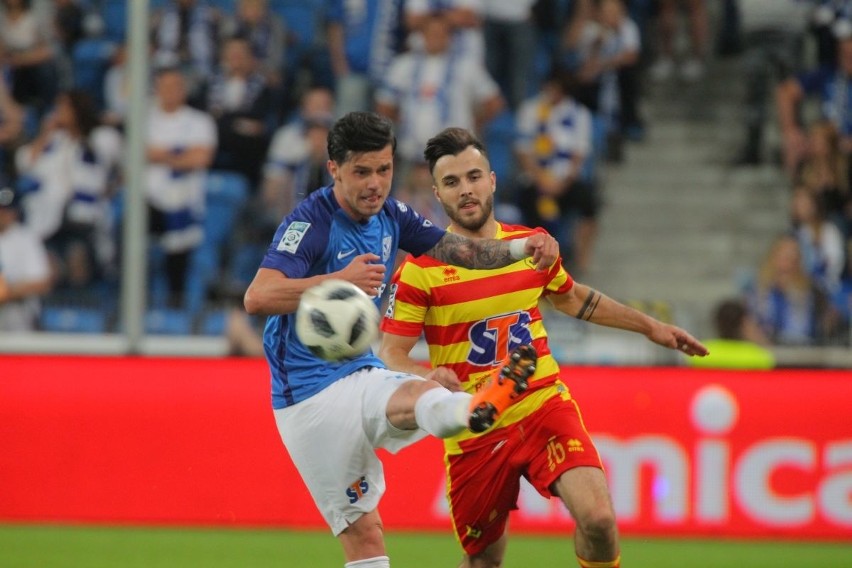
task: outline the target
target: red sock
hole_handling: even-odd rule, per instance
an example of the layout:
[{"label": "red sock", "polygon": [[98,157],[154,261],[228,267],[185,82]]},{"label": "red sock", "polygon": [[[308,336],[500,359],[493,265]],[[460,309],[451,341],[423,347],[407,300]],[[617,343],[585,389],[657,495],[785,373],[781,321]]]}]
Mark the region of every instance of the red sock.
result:
[{"label": "red sock", "polygon": [[620,568],[620,554],[614,560],[610,561],[591,561],[585,560],[577,556],[577,560],[581,568]]}]

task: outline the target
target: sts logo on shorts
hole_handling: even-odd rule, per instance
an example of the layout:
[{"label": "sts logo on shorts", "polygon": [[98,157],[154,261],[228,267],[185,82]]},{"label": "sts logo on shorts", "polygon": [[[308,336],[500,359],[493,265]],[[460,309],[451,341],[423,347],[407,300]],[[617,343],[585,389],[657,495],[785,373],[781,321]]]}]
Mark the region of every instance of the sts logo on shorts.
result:
[{"label": "sts logo on shorts", "polygon": [[346,490],[346,494],[349,499],[349,503],[352,504],[356,503],[361,498],[369,491],[369,485],[364,475],[359,479],[350,485]]},{"label": "sts logo on shorts", "polygon": [[473,324],[470,329],[469,336],[471,346],[466,360],[476,366],[490,366],[499,364],[505,360],[511,350],[519,345],[531,343],[532,339],[529,329],[531,319],[529,314],[525,311],[518,311],[491,317]]}]

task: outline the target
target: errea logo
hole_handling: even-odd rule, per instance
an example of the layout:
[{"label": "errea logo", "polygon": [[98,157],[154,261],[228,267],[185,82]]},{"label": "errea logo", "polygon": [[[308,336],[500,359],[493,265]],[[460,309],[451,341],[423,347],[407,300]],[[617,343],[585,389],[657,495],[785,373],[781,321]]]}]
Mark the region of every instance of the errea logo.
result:
[{"label": "errea logo", "polygon": [[580,440],[576,439],[569,439],[566,444],[568,452],[584,452],[583,444]]},{"label": "errea logo", "polygon": [[462,279],[458,274],[458,270],[452,266],[448,266],[443,269],[443,274],[444,278],[443,279],[444,283],[454,282]]}]

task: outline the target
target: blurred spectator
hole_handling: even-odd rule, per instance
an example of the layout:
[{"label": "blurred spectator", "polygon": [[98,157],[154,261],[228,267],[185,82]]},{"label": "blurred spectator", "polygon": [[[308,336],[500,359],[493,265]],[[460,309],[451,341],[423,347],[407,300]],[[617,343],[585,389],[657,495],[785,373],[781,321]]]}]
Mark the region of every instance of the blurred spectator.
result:
[{"label": "blurred spectator", "polygon": [[5,184],[12,178],[13,170],[13,157],[15,151],[24,139],[24,126],[25,114],[23,109],[10,95],[5,81],[0,80],[0,183]]},{"label": "blurred spectator", "polygon": [[846,239],[852,238],[852,191],[850,191],[850,161],[848,156],[842,152],[837,131],[833,124],[826,120],[820,120],[811,125],[808,132],[807,152],[799,176],[800,182],[812,192],[819,202],[828,219],[836,224]]},{"label": "blurred spectator", "polygon": [[511,109],[516,110],[524,100],[536,90],[535,60],[537,44],[536,28],[532,15],[532,8],[537,0],[491,0],[484,3],[484,21],[485,55],[486,67],[490,75],[496,79]]},{"label": "blurred spectator", "polygon": [[188,81],[188,88],[190,93],[194,92],[197,86],[212,75],[217,61],[217,43],[222,16],[218,10],[212,7],[204,0],[168,0],[165,6],[156,11],[152,17],[154,64],[158,67],[179,67],[184,73]]},{"label": "blurred spectator", "polygon": [[484,62],[484,38],[482,22],[485,1],[480,0],[404,0],[404,22],[408,31],[407,40],[409,50],[421,51],[426,47],[424,37],[426,24],[433,14],[440,13],[446,20],[451,31],[453,54],[460,57],[470,57],[479,62]]},{"label": "blurred spectator", "polygon": [[206,172],[213,160],[217,142],[215,121],[210,115],[187,105],[187,87],[185,78],[179,68],[166,68],[158,71],[155,81],[156,100],[148,119],[147,148],[147,193],[150,210],[149,218],[151,229],[165,252],[165,267],[169,290],[169,304],[179,306],[182,302],[190,253],[203,241],[203,220],[205,205],[205,185]]},{"label": "blurred spectator", "polygon": [[597,97],[594,108],[604,120],[609,156],[616,161],[621,160],[621,147],[623,136],[628,135],[634,139],[642,139],[644,127],[638,115],[640,38],[638,26],[628,17],[622,0],[601,0],[594,11],[593,16],[582,25],[574,46],[578,77],[581,83],[588,85],[596,85]]},{"label": "blurred spectator", "polygon": [[852,36],[838,42],[838,62],[835,68],[818,68],[787,79],[780,84],[777,91],[776,100],[781,130],[783,135],[784,165],[789,175],[794,176],[799,167],[807,149],[807,140],[800,116],[800,107],[806,97],[815,95],[819,97],[821,116],[834,124],[840,136],[840,146],[847,157],[852,151],[852,106],[850,102],[851,91],[847,86],[847,77],[852,75]]},{"label": "blurred spectator", "polygon": [[283,82],[283,74],[287,59],[287,30],[284,22],[280,16],[269,10],[268,0],[239,0],[236,7],[236,11],[224,24],[224,38],[236,37],[245,39],[248,43],[261,72],[271,87],[280,88]]},{"label": "blurred spectator", "polygon": [[78,89],[61,93],[57,98],[54,111],[43,119],[40,133],[33,142],[18,149],[15,162],[19,173],[27,178],[30,191],[23,199],[26,224],[45,241],[52,254],[57,282],[79,288],[91,283],[102,274],[116,254],[112,240],[108,200],[118,172],[122,150],[122,138],[114,128],[100,125],[97,110],[89,94]]},{"label": "blurred spectator", "polygon": [[806,186],[799,186],[794,190],[790,205],[792,226],[799,244],[805,269],[815,283],[828,293],[835,293],[840,285],[841,275],[845,266],[845,241],[838,227],[827,219],[822,204]]},{"label": "blurred spectator", "polygon": [[817,64],[821,67],[834,67],[837,63],[837,40],[852,35],[852,0],[810,0],[809,4],[814,5],[809,20],[811,33],[815,41]]},{"label": "blurred spectator", "polygon": [[424,162],[413,165],[405,177],[394,191],[394,197],[400,201],[405,203],[437,226],[446,227],[449,223],[449,218],[439,201],[435,198],[434,183],[427,164]]},{"label": "blurred spectator", "polygon": [[76,0],[54,0],[53,13],[53,24],[60,49],[58,53],[58,65],[60,74],[59,85],[65,89],[73,87],[73,68],[71,56],[78,41],[84,37],[84,11]]},{"label": "blurred spectator", "polygon": [[35,330],[40,308],[40,298],[48,293],[51,288],[50,272],[47,254],[42,241],[28,228],[19,222],[18,197],[12,189],[5,187],[0,190],[0,265],[5,283],[5,291],[0,290],[0,332],[22,332]]},{"label": "blurred spectator", "polygon": [[[299,115],[293,120],[276,131],[268,153],[263,171],[262,194],[261,199],[264,216],[271,216],[271,225],[267,228],[275,229],[282,219],[294,209],[296,205],[312,191],[326,185],[332,181],[327,170],[327,159],[326,138],[334,116],[334,104],[333,95],[328,89],[317,87],[305,93],[302,100]],[[268,242],[268,233],[262,238]]]},{"label": "blurred spectator", "polygon": [[104,97],[105,107],[101,119],[107,124],[123,129],[127,113],[130,93],[128,76],[126,64],[127,60],[127,50],[125,44],[117,45],[113,54],[111,62],[104,79]]},{"label": "blurred spectator", "polygon": [[71,52],[79,40],[83,38],[85,34],[84,27],[84,20],[85,14],[83,9],[77,0],[54,0],[54,25],[58,41],[64,51]]},{"label": "blurred spectator", "polygon": [[9,71],[13,98],[20,104],[34,107],[38,113],[43,113],[54,100],[57,89],[57,80],[56,57],[53,47],[53,26],[42,18],[42,13],[33,9],[31,0],[2,0],[0,18],[0,54]]},{"label": "blurred spectator", "polygon": [[262,357],[264,353],[262,330],[255,325],[252,317],[247,314],[243,307],[228,310],[226,322],[226,337],[229,349],[229,355],[233,356],[256,357]]},{"label": "blurred spectator", "polygon": [[377,93],[377,111],[396,121],[399,140],[398,157],[403,165],[402,177],[408,164],[423,161],[422,152],[429,138],[445,127],[456,126],[478,131],[504,108],[504,103],[499,88],[482,63],[471,57],[458,56],[451,48],[450,26],[447,17],[441,13],[430,13],[422,23],[424,50],[404,53],[394,58],[384,86]]},{"label": "blurred spectator", "polygon": [[329,27],[329,44],[332,66],[336,80],[335,88],[337,116],[342,116],[348,112],[371,110],[376,89],[380,86],[392,59],[400,51],[401,19],[402,0],[364,0],[357,2],[341,0],[327,0],[330,12],[335,16]]},{"label": "blurred spectator", "polygon": [[742,76],[746,84],[745,99],[744,131],[745,139],[735,162],[739,165],[758,165],[762,160],[764,132],[771,95],[775,84],[788,78],[801,70],[807,21],[808,5],[798,0],[739,0],[739,44],[744,51],[742,61]]},{"label": "blurred spectator", "polygon": [[215,120],[217,126],[218,146],[212,168],[238,172],[246,177],[253,191],[259,182],[261,168],[269,145],[271,124],[275,112],[273,95],[264,75],[258,71],[257,63],[247,40],[237,37],[225,41],[222,50],[221,70],[214,75],[201,91],[198,106],[209,113]]},{"label": "blurred spectator", "polygon": [[771,350],[767,348],[769,341],[758,325],[753,315],[749,313],[742,299],[728,299],[719,303],[714,310],[714,322],[716,337],[702,341],[711,353],[705,358],[686,358],[689,366],[699,368],[714,368],[762,370],[775,368],[775,357]]},{"label": "blurred spectator", "polygon": [[539,94],[523,103],[517,115],[517,138],[515,149],[522,174],[518,200],[528,226],[544,226],[559,242],[564,255],[574,271],[582,273],[588,268],[597,230],[597,219],[600,206],[595,179],[588,175],[587,162],[592,153],[592,116],[589,110],[575,100],[573,96],[577,83],[573,75],[566,70],[556,68],[546,82]]},{"label": "blurred spectator", "polygon": [[706,0],[658,0],[658,13],[657,17],[659,44],[659,50],[657,60],[651,68],[651,76],[656,80],[662,81],[670,78],[675,70],[675,41],[677,34],[677,26],[681,8],[686,8],[688,15],[691,44],[689,54],[679,69],[681,77],[688,81],[695,81],[703,77],[705,60],[707,53],[708,29],[708,18],[706,4]]},{"label": "blurred spectator", "polygon": [[805,270],[799,243],[795,236],[787,234],[776,238],[763,262],[754,284],[747,294],[748,310],[755,315],[762,330],[774,345],[797,345],[801,346],[826,344],[839,332],[840,318],[829,302],[825,292],[818,287]]}]

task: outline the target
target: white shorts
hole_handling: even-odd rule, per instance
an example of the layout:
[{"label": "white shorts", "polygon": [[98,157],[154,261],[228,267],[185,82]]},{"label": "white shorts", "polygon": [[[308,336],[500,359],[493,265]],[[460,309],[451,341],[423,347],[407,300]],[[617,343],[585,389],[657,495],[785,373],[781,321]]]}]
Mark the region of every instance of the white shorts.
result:
[{"label": "white shorts", "polygon": [[398,430],[387,421],[386,410],[389,398],[407,380],[425,380],[418,376],[375,368],[360,370],[334,383],[317,394],[292,406],[274,411],[276,423],[283,442],[317,506],[335,536],[339,534],[362,515],[376,509],[385,489],[382,463],[374,452],[377,447],[394,453],[428,435],[424,430]]}]

